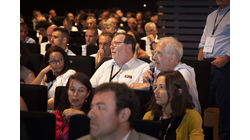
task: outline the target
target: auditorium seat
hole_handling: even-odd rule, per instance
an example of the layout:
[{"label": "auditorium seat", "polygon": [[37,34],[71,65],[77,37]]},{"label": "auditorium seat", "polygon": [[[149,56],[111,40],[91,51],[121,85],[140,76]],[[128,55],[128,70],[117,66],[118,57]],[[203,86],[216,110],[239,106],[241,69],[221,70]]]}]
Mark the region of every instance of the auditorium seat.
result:
[{"label": "auditorium seat", "polygon": [[54,104],[54,108],[55,110],[58,106],[60,102],[60,98],[62,94],[66,94],[66,87],[64,86],[57,86],[55,92]]},{"label": "auditorium seat", "polygon": [[71,117],[69,123],[69,140],[74,140],[82,136],[89,134],[89,121],[90,121],[88,117],[84,115],[75,115]]},{"label": "auditorium seat", "polygon": [[24,44],[25,49],[26,48],[32,53],[40,54],[40,44]]},{"label": "auditorium seat", "polygon": [[156,138],[159,139],[160,139],[161,133],[160,135],[161,131],[161,123],[159,121],[147,120],[136,120],[135,123],[135,130],[139,132],[144,133],[151,136]]},{"label": "auditorium seat", "polygon": [[28,68],[34,72],[35,76],[37,76],[40,72],[40,70],[43,58],[43,55],[39,54],[31,54],[28,56],[27,65],[26,63],[27,68]]},{"label": "auditorium seat", "polygon": [[47,86],[38,85],[20,84],[20,95],[24,100],[28,108],[28,110],[33,111],[41,111],[46,112],[47,110],[47,101],[48,95],[47,90]]},{"label": "auditorium seat", "polygon": [[21,140],[55,140],[55,134],[56,122],[56,118],[54,114],[52,114],[45,112],[27,111],[20,111],[20,132]]},{"label": "auditorium seat", "polygon": [[82,56],[69,56],[70,65],[70,69],[71,68],[77,71],[77,72],[81,72],[86,74],[89,78],[91,78],[95,71],[95,59],[94,57]]},{"label": "auditorium seat", "polygon": [[79,31],[77,32],[70,32],[69,38],[69,42],[67,43],[72,44],[74,43],[75,44],[81,45],[85,44],[85,32],[81,32]]}]

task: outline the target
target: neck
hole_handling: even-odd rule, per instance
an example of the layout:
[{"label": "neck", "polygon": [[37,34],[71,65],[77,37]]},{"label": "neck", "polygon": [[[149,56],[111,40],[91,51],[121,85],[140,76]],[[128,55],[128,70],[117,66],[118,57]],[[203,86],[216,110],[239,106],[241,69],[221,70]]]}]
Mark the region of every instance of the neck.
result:
[{"label": "neck", "polygon": [[81,106],[72,106],[71,104],[71,107],[72,109],[81,110]]},{"label": "neck", "polygon": [[119,67],[123,67],[122,66],[133,58],[133,56],[131,57],[126,58],[128,59],[120,60],[115,60],[115,61]]},{"label": "neck", "polygon": [[171,116],[172,110],[170,104],[166,105],[168,106],[162,107],[162,113],[163,111],[162,118],[163,119],[169,119]]}]

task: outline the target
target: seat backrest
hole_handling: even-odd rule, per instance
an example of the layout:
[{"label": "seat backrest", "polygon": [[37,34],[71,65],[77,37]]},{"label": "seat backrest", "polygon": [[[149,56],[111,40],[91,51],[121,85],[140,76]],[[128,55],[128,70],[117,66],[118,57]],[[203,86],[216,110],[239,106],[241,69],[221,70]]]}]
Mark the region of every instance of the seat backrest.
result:
[{"label": "seat backrest", "polygon": [[160,139],[161,133],[161,123],[159,121],[147,120],[136,120],[135,122],[135,126],[134,126],[136,131],[147,134],[148,135],[149,135],[158,139]]},{"label": "seat backrest", "polygon": [[78,31],[76,32],[70,32],[69,41],[68,43],[70,44],[75,43],[79,45],[81,45],[85,44],[85,32]]},{"label": "seat backrest", "polygon": [[32,53],[40,54],[40,44],[25,44],[24,47],[25,47]]},{"label": "seat backrest", "polygon": [[43,55],[39,54],[31,54],[28,56],[27,67],[34,72],[35,76],[37,76],[39,74],[43,58]]},{"label": "seat backrest", "polygon": [[71,117],[69,123],[69,140],[74,140],[82,136],[89,134],[89,121],[90,121],[88,117],[84,115],[75,115]]},{"label": "seat backrest", "polygon": [[20,128],[21,126],[20,132],[21,136],[21,140],[25,140],[29,139],[30,140],[55,140],[56,120],[56,118],[54,114],[52,114],[45,112],[26,111],[21,111],[20,114]]},{"label": "seat backrest", "polygon": [[196,81],[198,93],[200,103],[202,111],[203,112],[210,104],[209,105],[210,87],[210,64],[209,62],[194,60],[182,60],[183,63],[185,63],[190,66],[194,68],[196,77]]},{"label": "seat backrest", "polygon": [[54,104],[54,108],[55,110],[58,106],[60,102],[60,98],[62,94],[66,94],[66,87],[64,86],[57,86],[55,92]]},{"label": "seat backrest", "polygon": [[146,112],[148,108],[148,106],[153,94],[153,92],[144,90],[134,90],[135,94],[139,97],[140,103],[140,107],[139,118],[142,118]]},{"label": "seat backrest", "polygon": [[89,55],[97,53],[97,52],[99,48],[98,46],[94,45],[88,45],[87,47],[86,45],[87,54],[85,55],[89,56]]},{"label": "seat backrest", "polygon": [[70,64],[70,68],[71,68],[79,72],[85,73],[89,78],[91,78],[95,71],[95,59],[94,57],[84,56],[69,56]]},{"label": "seat backrest", "polygon": [[28,108],[28,110],[33,111],[41,111],[46,112],[47,110],[47,101],[48,99],[47,86],[38,85],[20,84],[20,95],[24,100]]}]

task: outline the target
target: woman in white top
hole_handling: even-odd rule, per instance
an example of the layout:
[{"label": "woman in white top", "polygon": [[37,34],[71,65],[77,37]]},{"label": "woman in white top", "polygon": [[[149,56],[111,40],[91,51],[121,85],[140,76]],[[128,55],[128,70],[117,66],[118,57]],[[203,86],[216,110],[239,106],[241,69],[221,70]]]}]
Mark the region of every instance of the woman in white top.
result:
[{"label": "woman in white top", "polygon": [[71,69],[69,69],[69,60],[67,55],[63,49],[59,47],[55,46],[51,47],[50,47],[45,55],[45,60],[47,57],[47,63],[45,68],[41,70],[39,74],[32,83],[33,84],[37,84],[44,85],[48,86],[48,109],[53,109],[54,104],[54,100],[55,90],[57,86],[66,86],[66,84],[68,80],[69,77],[75,73],[75,71]]}]

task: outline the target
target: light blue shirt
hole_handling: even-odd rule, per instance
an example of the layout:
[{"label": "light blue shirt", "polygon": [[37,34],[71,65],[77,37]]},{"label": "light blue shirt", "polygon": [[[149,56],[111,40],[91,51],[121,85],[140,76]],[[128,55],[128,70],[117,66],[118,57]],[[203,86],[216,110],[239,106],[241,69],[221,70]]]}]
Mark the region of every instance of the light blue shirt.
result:
[{"label": "light blue shirt", "polygon": [[[199,46],[199,48],[204,48],[205,42],[207,37],[211,37],[214,27],[214,23],[217,15],[218,13],[218,15],[215,26],[217,25],[219,21],[221,20],[218,26],[214,33],[215,41],[214,45],[213,50],[211,53],[205,52],[203,52],[203,57],[206,58],[213,58],[216,56],[220,56],[222,57],[226,55],[230,56],[230,12],[231,11],[227,12],[228,11],[230,7],[229,6],[221,10],[218,9],[214,11],[210,14],[208,15],[205,28],[204,29]],[[225,13],[227,14],[224,17],[223,16]],[[224,18],[222,20],[221,19],[222,17]]]}]

